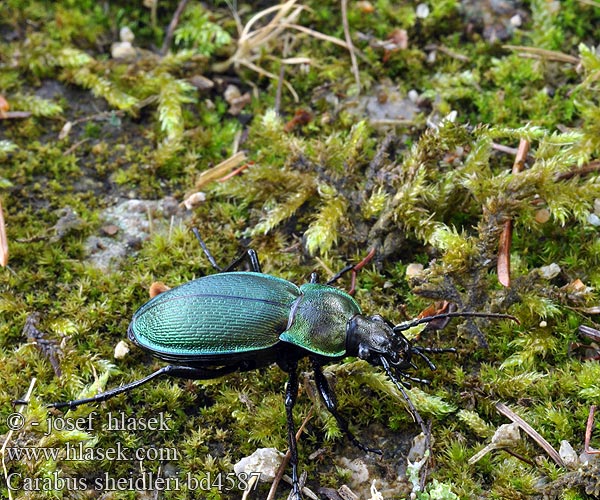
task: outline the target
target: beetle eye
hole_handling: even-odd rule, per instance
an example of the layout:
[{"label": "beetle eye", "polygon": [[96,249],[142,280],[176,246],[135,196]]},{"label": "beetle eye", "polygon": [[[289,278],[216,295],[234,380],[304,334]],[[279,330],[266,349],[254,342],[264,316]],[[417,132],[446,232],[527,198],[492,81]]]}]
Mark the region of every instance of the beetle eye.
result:
[{"label": "beetle eye", "polygon": [[359,358],[364,360],[368,360],[370,355],[370,350],[366,346],[361,343],[359,346],[358,351],[358,356]]}]

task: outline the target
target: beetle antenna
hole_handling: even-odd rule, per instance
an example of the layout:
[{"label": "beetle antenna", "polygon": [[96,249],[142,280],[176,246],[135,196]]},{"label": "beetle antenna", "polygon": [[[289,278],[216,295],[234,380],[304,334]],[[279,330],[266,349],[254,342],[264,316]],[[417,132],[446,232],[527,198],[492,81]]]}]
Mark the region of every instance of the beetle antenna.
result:
[{"label": "beetle antenna", "polygon": [[402,382],[395,376],[388,361],[384,356],[380,356],[381,365],[382,365],[387,375],[401,393],[415,422],[420,426],[426,441],[426,449],[429,449],[430,445],[430,436],[429,431],[419,413],[412,402],[403,386]]},{"label": "beetle antenna", "polygon": [[503,319],[510,319],[514,321],[518,324],[520,324],[519,320],[515,317],[509,314],[493,313],[469,312],[450,312],[441,314],[419,318],[408,323],[396,325],[392,330],[396,333],[409,329],[420,324],[427,323],[439,319],[455,317],[481,317]]}]

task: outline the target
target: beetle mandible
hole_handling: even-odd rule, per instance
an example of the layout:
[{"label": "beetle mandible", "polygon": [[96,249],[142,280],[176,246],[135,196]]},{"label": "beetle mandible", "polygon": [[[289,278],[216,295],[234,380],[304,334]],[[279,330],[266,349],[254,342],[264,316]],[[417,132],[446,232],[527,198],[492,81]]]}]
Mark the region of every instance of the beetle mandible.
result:
[{"label": "beetle mandible", "polygon": [[[379,315],[365,316],[351,295],[331,285],[345,273],[352,272],[353,279],[366,260],[354,266],[347,266],[324,284],[318,284],[317,273],[312,273],[310,282],[299,287],[289,281],[262,273],[257,253],[249,249],[226,268],[219,267],[195,228],[194,233],[209,261],[220,272],[191,281],[159,294],[143,305],[135,312],[128,329],[128,338],[160,359],[173,363],[158,370],[144,378],[86,399],[49,404],[55,408],[73,408],[86,403],[101,402],[142,385],[160,376],[168,375],[186,379],[202,380],[213,379],[237,371],[250,371],[276,362],[290,376],[284,393],[294,497],[301,498],[297,469],[297,448],[292,413],[298,392],[298,361],[307,356],[312,364],[316,386],[327,408],[349,439],[362,450],[381,453],[362,444],[349,429],[347,422],[337,410],[336,396],[323,373],[321,366],[348,356],[356,356],[375,366],[382,366],[388,376],[403,395],[415,420],[427,437],[428,429],[403,388],[411,386],[408,381],[424,382],[409,375],[406,370],[415,366],[411,359],[415,355],[423,359],[431,369],[436,369],[425,353],[448,352],[454,349],[432,349],[413,345],[401,332],[414,326],[437,319],[459,316],[489,316],[513,318],[509,315],[468,312],[453,312],[421,318],[405,324],[394,325]],[[253,271],[232,271],[246,260]]]}]

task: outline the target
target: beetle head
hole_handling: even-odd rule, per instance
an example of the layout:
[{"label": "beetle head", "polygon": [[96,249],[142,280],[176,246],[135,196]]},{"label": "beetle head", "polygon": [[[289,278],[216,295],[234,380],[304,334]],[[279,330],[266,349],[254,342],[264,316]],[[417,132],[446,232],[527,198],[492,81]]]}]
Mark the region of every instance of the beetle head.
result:
[{"label": "beetle head", "polygon": [[410,376],[406,371],[409,368],[417,368],[411,359],[414,355],[426,362],[430,369],[435,370],[435,366],[425,353],[432,353],[455,352],[454,349],[440,349],[415,346],[404,336],[402,332],[420,324],[455,317],[487,317],[511,319],[518,323],[517,319],[510,315],[502,314],[471,312],[449,312],[437,315],[422,317],[407,323],[394,326],[394,325],[379,315],[367,317],[359,314],[353,316],[347,323],[346,348],[347,355],[356,356],[376,366],[383,366],[386,372],[396,385],[400,384],[409,387],[408,381],[423,382],[427,381]]},{"label": "beetle head", "polygon": [[428,430],[417,410],[411,401],[405,389],[410,387],[410,381],[427,383],[426,380],[415,378],[404,371],[408,368],[416,367],[411,360],[412,355],[415,354],[425,359],[431,368],[435,368],[423,352],[423,348],[416,347],[401,333],[401,329],[378,315],[367,317],[357,314],[348,321],[347,328],[347,354],[358,357],[375,366],[382,366],[389,378],[403,396],[414,419],[419,424],[428,443],[429,438]]},{"label": "beetle head", "polygon": [[393,366],[409,364],[412,347],[409,341],[400,333],[394,331],[394,325],[379,315],[370,316],[368,317],[357,314],[350,319],[347,326],[347,353],[365,360],[371,364],[376,365],[381,365],[380,357],[385,357]]}]

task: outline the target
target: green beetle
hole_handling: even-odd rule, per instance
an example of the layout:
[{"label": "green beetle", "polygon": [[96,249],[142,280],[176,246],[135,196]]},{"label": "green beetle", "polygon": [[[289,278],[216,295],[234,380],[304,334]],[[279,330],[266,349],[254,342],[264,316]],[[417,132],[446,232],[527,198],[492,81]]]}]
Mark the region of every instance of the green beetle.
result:
[{"label": "green beetle", "polygon": [[[404,390],[409,380],[423,382],[405,372],[413,366],[412,357],[416,355],[425,360],[431,369],[436,369],[425,353],[454,351],[450,349],[431,349],[415,346],[400,332],[416,325],[437,319],[458,316],[511,316],[476,313],[449,313],[422,318],[406,324],[395,326],[378,315],[365,316],[352,295],[330,285],[346,272],[356,273],[366,262],[367,258],[357,265],[346,267],[325,284],[319,284],[315,272],[311,276],[310,282],[299,287],[289,281],[262,273],[257,255],[253,250],[249,250],[224,270],[218,266],[198,233],[194,231],[205,253],[219,273],[197,279],[157,295],[137,310],[128,329],[128,338],[155,356],[174,364],[163,367],[145,378],[86,399],[56,403],[49,406],[73,408],[82,404],[102,401],[140,386],[160,376],[167,375],[189,379],[212,379],[237,371],[252,370],[275,362],[290,375],[285,394],[294,495],[301,499],[297,470],[297,451],[292,412],[298,393],[298,361],[306,356],[311,360],[317,388],[326,406],[347,436],[363,451],[381,452],[363,445],[350,431],[347,422],[338,412],[335,395],[322,371],[322,366],[347,356],[357,356],[375,366],[382,366],[389,377],[403,394],[416,421],[427,436],[426,426]],[[252,272],[237,272],[232,270],[245,260],[249,261]]]}]

